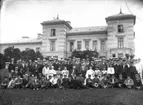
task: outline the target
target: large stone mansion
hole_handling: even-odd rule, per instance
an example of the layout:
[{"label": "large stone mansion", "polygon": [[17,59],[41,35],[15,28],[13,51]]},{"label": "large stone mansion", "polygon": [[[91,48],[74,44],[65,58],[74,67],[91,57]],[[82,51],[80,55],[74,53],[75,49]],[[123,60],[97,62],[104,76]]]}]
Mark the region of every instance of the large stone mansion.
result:
[{"label": "large stone mansion", "polygon": [[35,39],[31,39],[28,37],[23,37],[22,40],[14,42],[8,43],[0,43],[0,52],[3,53],[4,49],[10,46],[14,46],[16,48],[20,48],[18,49],[23,50],[31,48],[42,53],[44,57],[52,57],[65,58],[71,56],[71,54],[74,49],[80,50],[84,50],[88,49],[91,50],[95,50],[100,53],[99,54],[100,56],[104,56],[108,58],[117,57],[124,57],[126,53],[127,54],[133,54],[135,53],[135,49],[134,40],[135,36],[134,27],[136,19],[136,16],[131,14],[125,14],[120,11],[120,13],[116,15],[110,16],[106,18],[105,18],[107,25],[108,26],[104,26],[86,27],[72,28],[72,27],[69,21],[62,20],[57,17],[56,19],[42,22],[41,24],[43,28],[43,34],[38,34],[38,37]]}]

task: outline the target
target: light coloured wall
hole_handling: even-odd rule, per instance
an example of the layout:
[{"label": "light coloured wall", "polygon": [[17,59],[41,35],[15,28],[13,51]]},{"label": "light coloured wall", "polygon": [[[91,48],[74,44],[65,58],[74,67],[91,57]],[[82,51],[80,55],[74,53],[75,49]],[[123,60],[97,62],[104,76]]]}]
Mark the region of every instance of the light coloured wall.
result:
[{"label": "light coloured wall", "polygon": [[[110,49],[117,48],[118,48],[118,37],[123,36],[124,38],[124,47],[127,48],[131,48],[132,50],[132,52],[123,50],[122,51],[124,54],[124,56],[126,52],[134,53],[135,52],[134,37],[134,28],[133,19],[127,19],[129,20],[125,20],[109,21],[108,24],[108,29],[107,27],[108,31],[107,46],[108,57],[111,57],[113,53],[115,53],[115,51],[113,52],[110,52]],[[124,32],[122,33],[118,33],[117,30],[118,32],[117,27],[117,25],[119,25],[122,24],[124,28]],[[117,50],[116,52],[117,54],[119,50]]]},{"label": "light coloured wall", "polygon": [[[77,41],[81,41],[82,43],[82,50],[85,50],[85,41],[86,39],[90,39],[89,44],[89,49],[92,50],[92,44],[94,40],[97,40],[97,50],[101,56],[105,56],[105,50],[104,52],[103,50],[101,54],[101,41],[100,39],[106,39],[107,35],[105,34],[94,34],[90,35],[68,35],[67,38],[67,47],[68,45],[67,49],[67,53],[69,57],[71,55],[70,48],[70,41],[73,41],[74,39],[74,49],[77,49]],[[106,43],[105,46],[106,48]]]},{"label": "light coloured wall", "polygon": [[[66,52],[65,54],[66,50],[66,37],[67,27],[63,24],[59,25],[44,25],[43,28],[43,35],[42,48],[42,52],[44,56],[59,56],[57,57],[62,58],[66,57]],[[54,51],[50,51],[50,42],[51,40],[55,40],[55,42],[56,50]],[[51,37],[50,35],[51,29],[56,29],[56,36],[52,37],[54,36]]]},{"label": "light coloured wall", "polygon": [[20,50],[21,51],[25,50],[27,48],[34,49],[36,52],[36,47],[40,47],[40,49],[42,45],[40,44],[33,44],[27,43],[29,44],[24,43],[26,44],[0,44],[1,51],[0,49],[1,53],[4,53],[4,51],[6,48],[14,46],[14,48],[19,48]]}]

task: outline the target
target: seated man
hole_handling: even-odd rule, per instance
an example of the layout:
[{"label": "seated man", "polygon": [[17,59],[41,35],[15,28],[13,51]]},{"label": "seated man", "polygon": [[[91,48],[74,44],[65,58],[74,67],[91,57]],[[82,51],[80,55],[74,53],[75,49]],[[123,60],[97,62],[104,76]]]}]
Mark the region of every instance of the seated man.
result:
[{"label": "seated man", "polygon": [[142,85],[141,79],[139,74],[136,74],[135,77],[134,84],[135,82],[134,87],[137,89],[141,89]]},{"label": "seated man", "polygon": [[64,88],[65,89],[69,88],[69,80],[65,74],[64,77],[62,80],[62,85]]},{"label": "seated man", "polygon": [[84,79],[82,75],[83,74],[78,74],[80,75],[76,77],[76,82],[78,90],[79,89],[81,89],[85,88],[84,83]]},{"label": "seated man", "polygon": [[[91,79],[94,79],[94,76],[95,76],[95,71],[92,69],[92,66],[90,66],[89,70],[87,70],[87,72],[86,72],[86,78],[89,78],[90,77]],[[90,75],[90,76],[89,76]]]},{"label": "seated man", "polygon": [[17,78],[13,77],[12,78],[9,83],[7,88],[14,88],[15,86],[15,79]]},{"label": "seated man", "polygon": [[113,74],[109,80],[109,83],[111,88],[116,87],[117,87],[117,79]]},{"label": "seated man", "polygon": [[126,86],[126,87],[130,89],[133,88],[134,84],[133,78],[132,80],[130,76],[127,76],[127,78],[124,83]]},{"label": "seated man", "polygon": [[64,67],[64,71],[63,69],[62,72],[63,78],[66,74],[67,79],[69,76],[69,70],[68,72],[67,67]]},{"label": "seated man", "polygon": [[1,87],[2,89],[6,89],[8,85],[9,81],[8,77],[4,77],[4,79],[1,84]]},{"label": "seated man", "polygon": [[120,74],[118,80],[117,84],[119,88],[124,88],[125,86],[124,81],[126,80],[124,79],[122,74]]},{"label": "seated man", "polygon": [[17,77],[16,78],[15,83],[15,87],[19,89],[22,87],[22,83],[23,81],[21,77],[19,76]]},{"label": "seated man", "polygon": [[104,75],[102,79],[100,79],[99,83],[99,87],[104,88],[108,88],[109,86],[109,82],[110,84],[108,77],[107,79],[107,75]]},{"label": "seated man", "polygon": [[86,80],[86,84],[87,88],[93,88],[94,87],[93,84],[93,79],[91,79],[91,75],[88,75],[88,78]]},{"label": "seated man", "polygon": [[37,77],[36,75],[35,78],[32,84],[33,90],[39,90],[40,84],[40,82],[38,78]]},{"label": "seated man", "polygon": [[58,80],[57,76],[58,75],[54,74],[50,81],[52,86],[52,88],[57,88],[58,86],[57,82]]},{"label": "seated man", "polygon": [[35,79],[35,77],[33,73],[31,77],[30,77],[28,82],[25,87],[27,88],[31,88],[32,90],[33,86],[34,85],[32,85]]},{"label": "seated man", "polygon": [[93,85],[96,89],[97,88],[99,87],[99,80],[97,76],[97,74],[93,80]]}]

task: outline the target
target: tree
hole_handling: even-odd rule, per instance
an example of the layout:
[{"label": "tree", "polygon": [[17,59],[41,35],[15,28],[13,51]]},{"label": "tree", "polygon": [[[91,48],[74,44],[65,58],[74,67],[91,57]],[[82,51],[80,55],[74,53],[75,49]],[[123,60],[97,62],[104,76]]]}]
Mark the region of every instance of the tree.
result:
[{"label": "tree", "polygon": [[21,59],[26,61],[31,60],[33,61],[37,59],[37,58],[41,58],[42,60],[43,57],[41,53],[40,52],[36,52],[32,49],[27,49],[29,50],[25,50],[21,52]]},{"label": "tree", "polygon": [[0,69],[3,69],[5,64],[4,61],[4,55],[0,53]]},{"label": "tree", "polygon": [[16,60],[20,59],[20,56],[21,52],[19,48],[14,48],[14,45],[13,47],[9,47],[4,50],[4,57],[5,61],[10,61],[12,57],[13,58]]},{"label": "tree", "polygon": [[72,57],[80,58],[83,59],[95,57],[98,57],[99,53],[96,51],[87,50],[81,51],[74,50],[72,53]]}]

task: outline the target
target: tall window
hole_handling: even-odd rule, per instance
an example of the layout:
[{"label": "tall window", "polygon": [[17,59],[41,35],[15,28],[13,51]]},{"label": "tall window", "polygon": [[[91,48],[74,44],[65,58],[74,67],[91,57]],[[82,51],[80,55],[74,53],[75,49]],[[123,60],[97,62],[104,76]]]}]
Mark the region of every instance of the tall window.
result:
[{"label": "tall window", "polygon": [[103,39],[101,42],[101,50],[105,50],[105,41]]},{"label": "tall window", "polygon": [[97,40],[94,40],[92,44],[92,48],[93,50],[97,50]]},{"label": "tall window", "polygon": [[124,46],[124,39],[122,38],[118,38],[118,48],[123,48]]},{"label": "tall window", "polygon": [[77,49],[80,50],[81,50],[81,41],[77,41]]},{"label": "tall window", "polygon": [[118,31],[119,33],[123,32],[123,25],[118,25]]},{"label": "tall window", "polygon": [[36,47],[36,52],[40,52],[40,47]]},{"label": "tall window", "polygon": [[55,41],[51,41],[50,44],[50,51],[55,51]]},{"label": "tall window", "polygon": [[71,53],[74,49],[74,42],[70,42],[70,51]]},{"label": "tall window", "polygon": [[89,41],[85,41],[85,49],[87,49],[88,51],[89,47]]},{"label": "tall window", "polygon": [[56,29],[51,29],[51,36],[56,36]]}]

